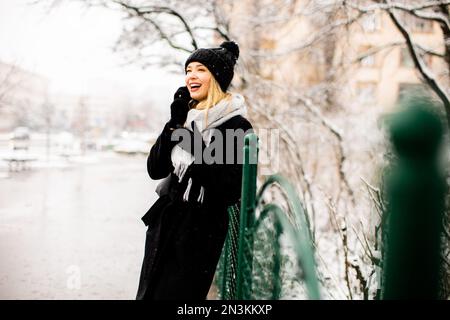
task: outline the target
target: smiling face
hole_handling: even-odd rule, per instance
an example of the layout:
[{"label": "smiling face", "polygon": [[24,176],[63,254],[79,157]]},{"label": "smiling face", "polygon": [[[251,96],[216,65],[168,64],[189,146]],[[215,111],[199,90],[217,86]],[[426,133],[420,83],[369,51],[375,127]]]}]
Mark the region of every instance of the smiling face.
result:
[{"label": "smiling face", "polygon": [[190,93],[192,99],[199,101],[205,100],[208,96],[208,92],[212,75],[208,69],[202,64],[198,62],[190,62],[186,69],[186,75],[185,79],[186,85]]}]

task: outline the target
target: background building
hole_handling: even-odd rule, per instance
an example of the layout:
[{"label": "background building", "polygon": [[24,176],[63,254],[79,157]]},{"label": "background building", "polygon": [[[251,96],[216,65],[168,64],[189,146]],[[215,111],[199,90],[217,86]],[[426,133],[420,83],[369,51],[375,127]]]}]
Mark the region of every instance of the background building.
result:
[{"label": "background building", "polygon": [[[287,86],[309,96],[327,110],[333,109],[340,105],[358,104],[365,108],[373,106],[383,110],[391,109],[408,88],[426,90],[415,67],[404,39],[385,10],[374,10],[358,16],[356,8],[343,8],[337,3],[333,6],[331,1],[328,6],[323,1],[262,1],[258,2],[249,0],[234,5],[230,17],[230,33],[238,38],[243,52],[247,52],[251,57],[251,62],[246,66],[263,78],[283,86]],[[420,19],[405,11],[398,11],[398,18],[408,30],[426,65],[444,82],[447,76],[442,56],[445,50],[442,30],[436,21]],[[241,30],[253,30],[244,36]],[[371,3],[359,0],[358,4]],[[229,2],[223,1],[224,9]]]}]

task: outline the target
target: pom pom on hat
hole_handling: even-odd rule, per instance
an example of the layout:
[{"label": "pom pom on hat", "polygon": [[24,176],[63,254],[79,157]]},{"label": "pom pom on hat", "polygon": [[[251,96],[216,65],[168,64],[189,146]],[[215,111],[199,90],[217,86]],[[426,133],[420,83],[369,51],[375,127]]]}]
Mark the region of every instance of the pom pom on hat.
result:
[{"label": "pom pom on hat", "polygon": [[223,48],[224,48],[230,52],[234,57],[235,60],[237,60],[239,56],[240,50],[239,52],[239,48],[236,42],[232,41],[225,41],[219,46]]}]

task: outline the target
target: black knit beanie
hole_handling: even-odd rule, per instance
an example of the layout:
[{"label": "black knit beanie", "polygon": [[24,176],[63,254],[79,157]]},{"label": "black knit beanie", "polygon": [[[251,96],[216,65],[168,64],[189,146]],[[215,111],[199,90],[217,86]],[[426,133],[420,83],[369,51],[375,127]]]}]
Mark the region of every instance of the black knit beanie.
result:
[{"label": "black knit beanie", "polygon": [[239,56],[239,49],[238,44],[233,41],[226,41],[221,44],[219,48],[200,48],[193,52],[188,58],[185,64],[185,71],[190,62],[199,62],[206,66],[220,85],[222,91],[226,92],[234,76],[234,67]]}]

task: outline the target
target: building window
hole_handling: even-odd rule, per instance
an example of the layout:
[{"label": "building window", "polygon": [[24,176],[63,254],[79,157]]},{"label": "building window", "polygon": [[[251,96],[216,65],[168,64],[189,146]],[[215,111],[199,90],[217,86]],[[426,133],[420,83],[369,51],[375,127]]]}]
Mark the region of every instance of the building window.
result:
[{"label": "building window", "polygon": [[364,67],[374,67],[376,64],[376,54],[371,52],[372,49],[373,51],[373,46],[364,45],[366,46],[361,46],[358,51],[358,58],[359,56],[360,65]]},{"label": "building window", "polygon": [[414,19],[412,30],[416,32],[422,32],[431,33],[433,30],[433,25],[432,21],[428,20],[421,19],[416,17],[413,17]]},{"label": "building window", "polygon": [[420,83],[400,83],[399,86],[397,98],[397,103],[401,102],[406,98],[409,96],[426,95],[429,93],[426,86]]},{"label": "building window", "polygon": [[[415,67],[414,62],[411,56],[409,49],[405,47],[406,48],[401,48],[400,53],[400,66],[403,67],[407,68],[411,68]],[[429,67],[431,67],[432,63],[432,56],[428,54],[420,56],[420,60],[421,58],[425,64]]]},{"label": "building window", "polygon": [[406,12],[402,12],[401,17],[401,19],[408,29],[413,32],[430,33],[433,31],[433,22],[429,20],[422,19]]},{"label": "building window", "polygon": [[358,82],[357,85],[357,98],[358,102],[364,105],[374,105],[376,102],[376,95],[377,83],[375,82],[368,81],[366,82]]},{"label": "building window", "polygon": [[263,37],[261,43],[261,47],[264,49],[268,50],[272,50],[276,48],[276,42],[273,38],[267,37]]},{"label": "building window", "polygon": [[368,14],[363,17],[362,22],[362,27],[365,33],[366,32],[373,32],[377,31],[381,29],[381,19],[379,14],[377,13],[371,13],[373,14]]},{"label": "building window", "polygon": [[403,67],[408,68],[412,68],[414,67],[414,63],[408,48],[401,48],[400,53],[400,65]]}]

